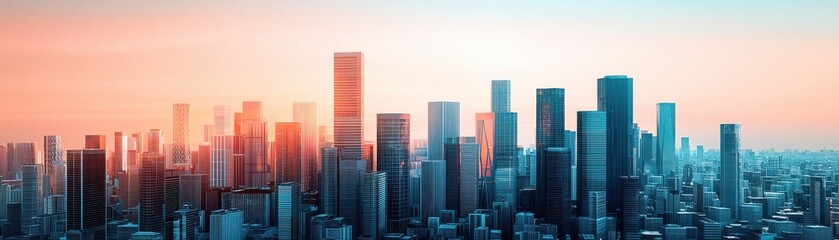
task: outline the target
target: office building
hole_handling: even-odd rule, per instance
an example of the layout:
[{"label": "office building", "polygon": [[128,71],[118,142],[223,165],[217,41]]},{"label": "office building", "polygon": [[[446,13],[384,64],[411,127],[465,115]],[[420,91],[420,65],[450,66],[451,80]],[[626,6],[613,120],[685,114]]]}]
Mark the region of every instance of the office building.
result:
[{"label": "office building", "polygon": [[106,197],[105,193],[106,169],[106,154],[104,149],[86,149],[82,150],[67,150],[67,193],[66,200],[67,213],[66,230],[75,232],[82,239],[105,239],[106,229]]},{"label": "office building", "polygon": [[190,105],[185,103],[177,103],[173,105],[173,148],[172,146],[173,154],[173,161],[175,166],[187,166],[191,165],[191,151],[189,146],[190,132],[190,111],[189,109]]},{"label": "office building", "polygon": [[675,116],[675,103],[659,103],[657,106],[657,146],[656,159],[658,167],[661,171],[658,174],[665,176],[678,173],[678,169],[679,164],[676,158],[676,140],[675,125],[676,121]]},{"label": "office building", "polygon": [[302,235],[301,220],[300,209],[301,209],[300,202],[300,184],[295,182],[287,182],[277,185],[277,199],[278,235],[278,239],[283,240],[292,240],[301,239]]},{"label": "office building", "polygon": [[409,166],[408,162],[410,155],[410,115],[394,113],[395,114],[377,114],[377,160],[378,170],[386,174],[387,218],[387,231],[403,233],[407,228],[408,223],[410,216],[410,209],[408,196]]},{"label": "office building", "polygon": [[607,210],[608,213],[616,213],[618,208],[621,197],[621,191],[619,182],[621,176],[634,175],[633,142],[634,135],[633,120],[633,79],[622,75],[611,75],[598,79],[597,97],[598,111],[602,111],[606,113],[607,128],[607,160],[606,164]]},{"label": "office building", "polygon": [[721,124],[720,127],[720,190],[719,194],[720,206],[731,210],[731,219],[735,220],[739,219],[738,215],[739,211],[739,206],[742,202],[740,191],[740,181],[741,177],[740,168],[740,124]]},{"label": "office building", "polygon": [[455,139],[460,137],[460,102],[455,102],[440,101],[436,102],[428,102],[428,159],[433,160],[440,160],[444,159],[444,145],[447,139],[455,138]]},{"label": "office building", "polygon": [[290,182],[302,183],[301,158],[301,124],[296,122],[279,122],[275,124],[275,155],[275,182],[279,183]]},{"label": "office building", "polygon": [[334,145],[338,150],[340,160],[362,160],[362,145],[364,138],[364,66],[363,53],[359,52],[335,52],[333,58],[334,96]]},{"label": "office building", "polygon": [[[560,148],[565,147],[565,90],[560,88],[550,88],[548,89],[537,89],[536,96],[536,185],[536,215],[543,218],[542,214],[548,211],[548,206],[554,204],[549,202],[546,193],[548,187],[547,178],[547,167],[550,163],[545,162],[546,149],[551,148]],[[556,169],[551,170],[556,172]],[[568,150],[570,155],[570,148]]]},{"label": "office building", "polygon": [[312,190],[317,190],[318,182],[318,172],[319,168],[318,161],[318,138],[317,105],[315,102],[293,102],[293,121],[300,124],[300,130],[301,160],[300,168],[301,178],[301,191],[304,192]]}]

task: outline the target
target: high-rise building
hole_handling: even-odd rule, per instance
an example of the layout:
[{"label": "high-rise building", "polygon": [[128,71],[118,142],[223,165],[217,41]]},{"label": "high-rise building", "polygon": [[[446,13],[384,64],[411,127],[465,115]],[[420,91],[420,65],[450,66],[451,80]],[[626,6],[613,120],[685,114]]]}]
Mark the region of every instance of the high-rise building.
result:
[{"label": "high-rise building", "polygon": [[544,198],[546,203],[550,204],[550,207],[544,207],[544,217],[547,223],[553,224],[557,225],[559,232],[558,236],[563,238],[567,235],[571,235],[572,212],[571,211],[571,157],[570,150],[566,148],[560,148],[548,147],[543,150],[544,164],[544,173],[546,177],[544,182],[545,186]]},{"label": "high-rise building", "polygon": [[271,226],[277,219],[272,217],[272,216],[276,217],[276,212],[271,211],[277,209],[277,205],[276,193],[270,187],[264,187],[262,188],[248,188],[233,190],[229,196],[230,199],[228,208],[235,208],[243,211],[245,223],[261,226]]},{"label": "high-rise building", "polygon": [[82,239],[105,239],[106,229],[106,191],[105,187],[106,175],[106,154],[104,149],[85,149],[81,150],[67,150],[67,221],[66,229],[80,235]]},{"label": "high-rise building", "polygon": [[234,124],[232,117],[233,117],[231,109],[227,106],[223,105],[215,105],[214,108],[214,116],[213,114],[214,120],[214,136],[234,135],[234,128],[233,124]]},{"label": "high-rise building", "polygon": [[[478,199],[479,160],[479,147],[474,137],[461,137],[459,145],[459,158],[460,162],[459,183],[455,185],[459,188],[459,200],[460,206],[458,206],[459,211],[458,213],[460,217],[466,217],[477,209]],[[451,210],[454,206],[448,206]],[[454,185],[450,183],[447,185]]]},{"label": "high-rise building", "polygon": [[[65,189],[66,167],[62,154],[61,137],[59,136],[51,135],[44,137],[44,164],[46,173],[49,177],[49,186],[46,186],[51,190],[46,194],[55,195],[65,195]],[[6,157],[4,153],[0,151],[0,158]],[[6,161],[0,161],[1,163]]]},{"label": "high-rise building", "polygon": [[491,176],[493,168],[492,167],[492,160],[494,152],[495,113],[491,112],[487,113],[476,113],[476,139],[479,146],[479,159],[480,177],[486,177]]},{"label": "high-rise building", "polygon": [[43,166],[35,164],[26,164],[21,166],[21,212],[19,220],[24,233],[38,233],[30,231],[30,226],[34,224],[33,217],[40,216],[43,212],[44,205],[43,184]]},{"label": "high-rise building", "polygon": [[455,139],[460,137],[460,102],[455,102],[440,101],[436,102],[428,102],[428,159],[433,160],[440,160],[444,159],[444,145],[447,139],[455,138]]},{"label": "high-rise building", "polygon": [[230,135],[215,135],[213,139],[210,152],[210,181],[211,187],[234,187],[234,165],[233,152],[234,136]]},{"label": "high-rise building", "polygon": [[301,152],[301,190],[304,192],[312,190],[316,190],[318,180],[317,176],[318,170],[318,138],[317,105],[315,102],[293,102],[293,121],[300,124],[301,132],[300,138]]},{"label": "high-rise building", "polygon": [[215,240],[244,239],[245,237],[242,229],[244,221],[244,214],[241,210],[233,209],[222,209],[220,210],[216,210],[211,213],[209,221],[210,223],[210,229],[209,240]]},{"label": "high-rise building", "polygon": [[409,166],[408,162],[410,155],[410,114],[405,114],[392,113],[394,114],[377,114],[377,158],[379,171],[386,173],[387,223],[387,228],[388,232],[405,232],[410,217],[409,194],[408,186],[409,176]]},{"label": "high-rise building", "polygon": [[353,234],[355,239],[360,235],[362,227],[362,220],[361,210],[362,204],[361,200],[362,186],[362,174],[367,172],[366,165],[366,161],[360,160],[350,161],[352,160],[339,160],[338,185],[338,216],[347,220],[348,224],[353,226]]},{"label": "high-rise building", "polygon": [[607,192],[607,213],[616,213],[621,197],[621,191],[619,182],[621,176],[634,175],[633,142],[634,144],[633,111],[633,79],[622,75],[611,75],[598,79],[598,111],[606,112],[607,130],[606,146],[607,148],[606,174]]},{"label": "high-rise building", "polygon": [[278,235],[278,239],[283,240],[291,240],[302,239],[301,226],[300,207],[300,184],[295,182],[286,182],[277,185],[277,199]]},{"label": "high-rise building", "polygon": [[[244,157],[242,167],[243,167],[242,186],[247,187],[262,187],[267,186],[270,180],[270,172],[267,153],[268,149],[266,122],[261,120],[261,114],[251,113],[245,113],[251,118],[245,118],[241,125],[242,144]],[[260,120],[253,119],[258,116]],[[249,112],[254,112],[257,110],[252,110]],[[244,102],[248,104],[253,102]]]},{"label": "high-rise building", "polygon": [[831,218],[828,204],[826,200],[826,186],[827,184],[823,176],[810,176],[809,196],[808,203],[809,205],[807,214],[811,216],[808,218],[813,220],[811,224],[815,225],[830,226],[831,224],[830,218]]},{"label": "high-rise building", "polygon": [[579,216],[589,217],[595,220],[596,216],[587,210],[594,208],[588,204],[596,202],[590,200],[590,192],[606,192],[607,179],[603,177],[607,171],[606,167],[607,157],[607,113],[602,111],[579,111],[577,114],[577,140],[578,152],[577,175],[577,196],[578,208],[580,212]]},{"label": "high-rise building", "polygon": [[[9,162],[9,154],[10,156],[9,148],[7,148],[7,146],[0,145],[0,176],[5,178],[8,177],[8,168],[10,163]],[[9,143],[9,144],[11,148],[11,143]],[[0,209],[4,209],[1,206]]]},{"label": "high-rise building", "polygon": [[517,128],[517,113],[513,112],[507,112],[501,113],[497,112],[495,115],[494,158],[493,156],[494,171],[493,175],[495,182],[495,202],[507,202],[514,212],[518,202],[516,201],[518,190],[518,179]]},{"label": "high-rise building", "polygon": [[553,203],[549,202],[546,193],[548,185],[546,181],[548,174],[546,173],[548,165],[557,166],[554,164],[549,164],[545,162],[546,149],[551,148],[558,148],[565,147],[565,90],[561,88],[550,88],[546,89],[537,89],[536,94],[536,177],[536,216],[541,217]]},{"label": "high-rise building", "polygon": [[151,129],[147,134],[146,143],[145,148],[146,146],[146,152],[164,154],[164,132],[159,129]]},{"label": "high-rise building", "polygon": [[173,239],[184,240],[192,240],[196,239],[196,229],[198,226],[199,217],[198,216],[198,211],[190,205],[184,206],[175,212],[175,217],[173,231]]},{"label": "high-rise building", "polygon": [[3,174],[4,179],[12,179],[16,178],[17,173],[20,172],[21,165],[32,164],[36,164],[36,152],[35,143],[7,143],[7,159],[6,166],[7,172]]},{"label": "high-rise building", "polygon": [[427,223],[429,217],[439,217],[441,210],[447,209],[446,204],[446,165],[445,161],[439,160],[427,160],[421,162],[421,190],[420,213],[422,226],[428,226]]},{"label": "high-rise building", "polygon": [[164,156],[157,153],[150,152],[142,154],[139,181],[140,194],[139,199],[139,227],[140,231],[151,232],[156,232],[166,236],[165,227],[165,217],[164,213],[165,207],[165,195],[164,180],[165,176],[164,165]]},{"label": "high-rise building", "polygon": [[367,172],[362,174],[361,201],[361,209],[362,213],[361,220],[361,235],[371,239],[381,239],[387,233],[386,186],[386,172]]},{"label": "high-rise building", "polygon": [[642,131],[640,138],[640,150],[638,164],[646,167],[641,168],[642,172],[639,172],[639,176],[645,175],[645,172],[642,170],[649,169],[650,173],[658,174],[657,165],[653,161],[656,151],[656,146],[653,140],[653,134],[646,131]]},{"label": "high-rise building", "polygon": [[511,112],[511,84],[510,80],[492,80],[491,85],[491,89],[492,91],[491,96],[492,100],[491,105],[491,112]]},{"label": "high-rise building", "polygon": [[114,176],[119,172],[124,171],[128,169],[127,158],[128,160],[128,135],[122,132],[114,132],[114,149],[113,153],[112,160],[109,165],[109,175]]},{"label": "high-rise building", "polygon": [[188,205],[201,210],[205,209],[205,205],[206,191],[210,189],[209,176],[205,174],[182,174],[178,176],[179,178],[179,190],[178,192],[179,206]]},{"label": "high-rise building", "polygon": [[173,105],[173,159],[174,165],[181,166],[187,166],[191,164],[191,151],[188,142],[189,142],[190,126],[190,113],[189,109],[190,105],[185,103],[177,103]]},{"label": "high-rise building", "polygon": [[275,124],[275,157],[276,161],[275,176],[275,182],[279,183],[290,182],[302,183],[301,172],[301,124],[296,122],[279,122]]},{"label": "high-rise building", "polygon": [[[720,136],[721,140],[720,145],[720,193],[719,191],[720,206],[730,209],[732,220],[738,220],[739,206],[742,202],[740,191],[740,181],[741,177],[740,168],[740,124],[720,124]],[[661,141],[661,136],[658,140]]]},{"label": "high-rise building", "polygon": [[321,172],[322,176],[320,192],[322,212],[333,216],[338,215],[339,199],[338,195],[339,193],[338,186],[339,188],[339,157],[337,148],[331,147],[321,148],[322,171]]},{"label": "high-rise building", "polygon": [[86,135],[85,138],[85,149],[106,149],[106,136],[104,135]]},{"label": "high-rise building", "polygon": [[[446,167],[446,183],[459,183],[460,181],[461,162],[460,155],[460,138],[449,138],[444,145],[444,159]],[[461,196],[459,184],[446,184],[446,203],[447,209],[453,210],[457,213],[461,213],[460,206],[460,196]]]},{"label": "high-rise building", "polygon": [[689,137],[682,137],[681,139],[680,154],[680,159],[684,164],[692,160],[690,158],[691,156],[690,140]]},{"label": "high-rise building", "polygon": [[656,159],[658,167],[661,171],[657,174],[664,176],[667,176],[672,173],[675,174],[679,165],[676,159],[676,140],[675,125],[676,121],[675,116],[675,103],[659,103],[657,106],[657,146]]},{"label": "high-rise building", "polygon": [[639,191],[640,186],[639,177],[635,176],[622,176],[620,181],[623,194],[622,196],[620,210],[618,216],[618,221],[622,224],[622,229],[619,229],[621,238],[627,240],[635,240],[639,239],[640,225],[639,221],[641,202],[639,199],[640,196]]},{"label": "high-rise building", "polygon": [[362,160],[362,143],[364,139],[364,73],[363,54],[360,52],[336,52],[333,57],[334,91],[334,144],[338,151],[340,160]]}]

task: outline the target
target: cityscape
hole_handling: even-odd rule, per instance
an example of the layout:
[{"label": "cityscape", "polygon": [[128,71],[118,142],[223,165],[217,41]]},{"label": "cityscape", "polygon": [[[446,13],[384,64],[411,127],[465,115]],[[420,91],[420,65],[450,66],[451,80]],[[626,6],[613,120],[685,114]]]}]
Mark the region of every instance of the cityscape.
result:
[{"label": "cityscape", "polygon": [[[507,75],[468,81],[455,79],[397,88],[403,79],[392,80],[386,88],[369,82],[381,76],[378,68],[388,68],[388,59],[362,47],[311,54],[332,66],[310,69],[306,64],[283,63],[332,76],[328,79],[281,79],[279,85],[253,85],[245,80],[229,79],[226,85],[178,88],[196,82],[149,83],[141,81],[113,80],[67,88],[67,96],[50,100],[73,115],[50,114],[39,96],[25,102],[15,95],[50,84],[25,66],[0,55],[0,100],[15,100],[0,108],[0,239],[133,240],[318,240],[736,240],[839,240],[839,147],[832,114],[800,116],[772,104],[733,115],[737,110],[720,109],[720,114],[699,114],[690,107],[717,101],[733,109],[742,102],[757,102],[767,96],[746,95],[736,90],[690,93],[692,83],[699,89],[725,88],[725,81],[702,83],[685,82],[677,94],[647,94],[657,82],[629,72],[602,72],[572,81],[558,80],[537,84]],[[128,97],[135,93],[106,90],[124,86],[140,88],[177,89],[175,98],[144,89],[141,100],[130,105],[115,99],[112,106],[96,97]],[[783,132],[784,125],[768,128],[746,116],[776,110],[781,118],[799,119],[803,126]],[[116,66],[88,59],[94,71],[122,73],[117,65],[143,64],[141,60],[118,60]],[[266,88],[285,100],[229,93],[244,85],[256,92]],[[304,88],[332,91],[329,96],[301,97]],[[41,71],[75,75],[70,69],[44,67]],[[452,90],[461,95],[444,93],[427,97],[423,91]],[[10,9],[30,9],[27,4],[0,3]],[[103,96],[89,96],[79,88],[99,90]],[[792,131],[788,140],[792,147],[776,140]],[[166,112],[137,111],[139,105]],[[27,41],[0,40],[15,47]],[[809,94],[790,90],[790,99]],[[814,139],[803,141],[797,134],[812,134]],[[8,23],[0,23],[0,33],[8,32]],[[769,128],[781,136],[767,137]],[[825,98],[813,90],[814,100]],[[837,101],[824,99],[826,107]],[[421,64],[407,68],[430,68]],[[13,51],[0,46],[0,53]]]}]

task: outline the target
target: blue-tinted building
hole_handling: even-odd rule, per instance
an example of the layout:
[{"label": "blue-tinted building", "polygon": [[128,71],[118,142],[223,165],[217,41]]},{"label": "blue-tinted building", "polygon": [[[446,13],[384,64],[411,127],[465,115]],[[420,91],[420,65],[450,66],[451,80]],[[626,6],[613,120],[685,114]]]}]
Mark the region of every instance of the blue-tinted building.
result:
[{"label": "blue-tinted building", "polygon": [[544,212],[544,218],[547,223],[558,225],[560,237],[567,235],[571,235],[572,212],[571,211],[571,167],[572,169],[570,149],[564,148],[547,148],[544,150],[545,184],[544,202],[551,205],[545,207]]},{"label": "blue-tinted building", "polygon": [[607,194],[607,213],[616,213],[618,208],[622,193],[619,182],[621,176],[630,176],[635,174],[633,154],[634,133],[633,120],[633,79],[623,75],[611,75],[598,79],[598,90],[597,94],[598,106],[598,111],[602,111],[606,113],[607,127],[607,166],[606,170]]},{"label": "blue-tinted building", "polygon": [[445,161],[439,160],[428,160],[423,162],[422,160],[421,167],[420,220],[423,226],[427,226],[427,220],[431,217],[440,217],[440,211],[446,209],[446,165]]},{"label": "blue-tinted building", "polygon": [[387,183],[386,182],[387,194],[387,228],[388,232],[404,233],[407,228],[410,215],[409,194],[409,166],[408,161],[410,157],[410,114],[403,114],[394,113],[392,114],[377,114],[377,152],[378,170],[386,173]]},{"label": "blue-tinted building", "polygon": [[577,114],[577,142],[578,146],[577,183],[577,199],[580,216],[588,217],[594,219],[598,217],[595,213],[590,211],[594,206],[589,205],[596,202],[589,199],[591,192],[606,192],[606,176],[607,148],[607,113],[602,111],[579,111]]},{"label": "blue-tinted building", "polygon": [[[720,205],[731,210],[731,219],[735,220],[739,219],[738,215],[739,211],[739,206],[742,202],[740,191],[740,181],[741,177],[740,162],[740,124],[721,124],[720,127],[720,191],[719,193]],[[661,137],[658,138],[661,142]]]},{"label": "blue-tinted building", "polygon": [[511,84],[510,80],[492,80],[492,89],[491,98],[492,96],[491,111],[494,112],[511,112],[511,93]]},{"label": "blue-tinted building", "polygon": [[446,139],[455,138],[460,137],[460,102],[437,101],[439,102],[428,102],[428,159],[433,160],[440,160],[444,159],[443,150]]},{"label": "blue-tinted building", "polygon": [[[537,89],[536,96],[536,174],[536,215],[542,217],[546,210],[555,203],[551,203],[547,198],[547,189],[549,184],[546,182],[548,177],[547,168],[550,164],[545,162],[546,160],[545,156],[547,148],[558,148],[565,147],[565,90],[561,88],[551,88],[547,89]],[[568,148],[569,158],[572,151]],[[573,159],[571,159],[572,164],[573,166]]]},{"label": "blue-tinted building", "polygon": [[659,170],[656,174],[666,176],[672,173],[675,174],[679,165],[676,159],[676,137],[675,126],[676,122],[675,103],[659,103],[657,106],[657,151],[656,156],[657,166]]}]

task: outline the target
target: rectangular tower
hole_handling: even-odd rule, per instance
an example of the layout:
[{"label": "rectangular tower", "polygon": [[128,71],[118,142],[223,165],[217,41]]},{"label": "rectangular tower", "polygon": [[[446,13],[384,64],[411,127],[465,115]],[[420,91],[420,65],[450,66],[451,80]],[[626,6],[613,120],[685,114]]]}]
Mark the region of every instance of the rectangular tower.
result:
[{"label": "rectangular tower", "polygon": [[339,160],[362,160],[362,145],[364,138],[364,79],[363,54],[360,52],[339,52],[334,54],[333,62],[334,78],[334,144],[340,154]]}]

